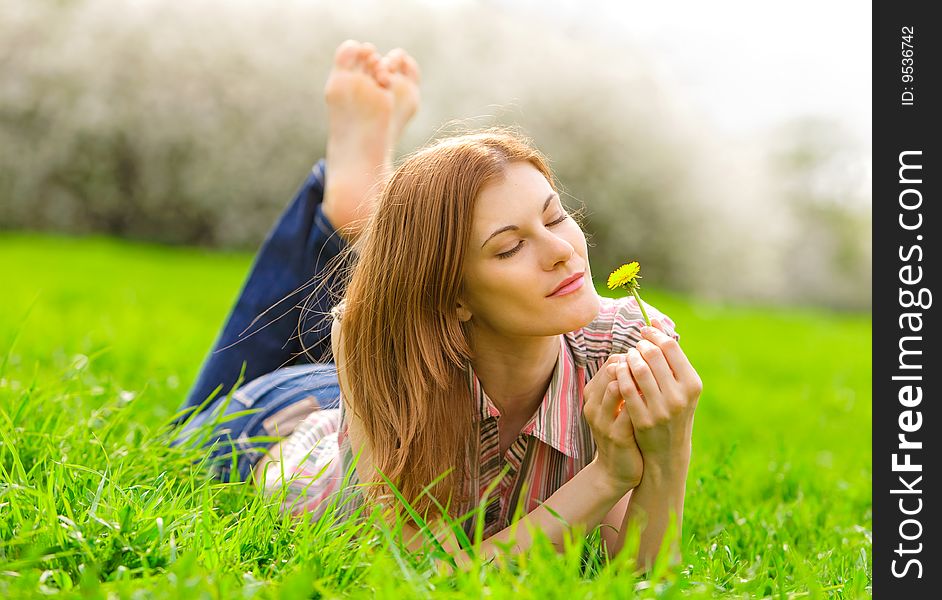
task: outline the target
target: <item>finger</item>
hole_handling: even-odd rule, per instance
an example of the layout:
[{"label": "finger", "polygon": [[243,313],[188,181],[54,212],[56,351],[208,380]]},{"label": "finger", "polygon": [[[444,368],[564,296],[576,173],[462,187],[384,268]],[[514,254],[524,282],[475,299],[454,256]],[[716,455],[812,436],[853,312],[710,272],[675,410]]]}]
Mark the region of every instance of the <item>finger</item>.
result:
[{"label": "finger", "polygon": [[627,360],[618,364],[618,380],[619,393],[626,404],[632,402],[639,403],[646,405],[647,401],[632,375]]},{"label": "finger", "polygon": [[633,423],[630,414],[630,410],[628,407],[628,402],[623,402],[624,405],[618,414],[613,425],[618,430],[626,429],[633,437],[634,431]]},{"label": "finger", "polygon": [[603,371],[601,375],[604,386],[613,381],[617,381],[617,372],[616,368],[618,363],[622,362],[626,359],[626,355],[622,353],[623,354],[612,354],[602,366],[600,370]]},{"label": "finger", "polygon": [[641,340],[635,345],[647,364],[653,375],[661,394],[670,394],[679,390],[680,384],[676,379],[674,374],[669,365],[660,348],[647,340]]},{"label": "finger", "polygon": [[646,402],[649,407],[655,402],[661,393],[660,389],[653,373],[641,353],[635,347],[628,350],[628,367],[637,384],[638,390],[644,394]]},{"label": "finger", "polygon": [[[589,382],[585,387],[585,403],[586,407],[600,405],[604,396],[604,388],[612,381],[617,380],[617,375],[614,369],[617,359],[617,355],[613,355],[600,367],[600,371],[590,378]],[[601,393],[592,393],[596,389],[601,389]]]},{"label": "finger", "polygon": [[658,346],[664,355],[677,381],[691,381],[696,379],[696,372],[685,353],[676,340],[665,332],[663,322],[659,319],[653,319],[652,324],[656,327],[641,327],[642,336]]},{"label": "finger", "polygon": [[663,323],[657,319],[652,319],[652,325],[641,327],[640,332],[642,338],[648,340],[659,347],[663,348],[669,346],[671,341],[676,342],[676,340],[665,332]]},{"label": "finger", "polygon": [[649,412],[646,401],[642,396],[630,374],[627,363],[621,363],[618,369],[618,374],[619,390],[624,403],[622,413],[627,413],[635,424],[643,422],[647,417]]},{"label": "finger", "polygon": [[621,395],[619,391],[619,386],[617,381],[613,381],[606,385],[601,406],[602,414],[606,419],[602,422],[607,423],[617,415],[617,408],[621,401]]}]

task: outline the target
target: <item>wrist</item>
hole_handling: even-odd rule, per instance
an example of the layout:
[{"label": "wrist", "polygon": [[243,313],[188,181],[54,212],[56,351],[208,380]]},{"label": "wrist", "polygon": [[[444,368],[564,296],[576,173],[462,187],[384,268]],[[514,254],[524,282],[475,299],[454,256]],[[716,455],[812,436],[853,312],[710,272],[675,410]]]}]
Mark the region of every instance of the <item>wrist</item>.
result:
[{"label": "wrist", "polygon": [[657,456],[645,457],[645,465],[641,483],[660,485],[668,485],[676,483],[685,482],[689,468],[690,456],[690,450],[685,451],[679,451]]},{"label": "wrist", "polygon": [[584,468],[591,474],[595,493],[608,499],[620,499],[629,491],[638,485],[638,482],[631,482],[623,481],[612,478],[596,458],[588,465]]}]

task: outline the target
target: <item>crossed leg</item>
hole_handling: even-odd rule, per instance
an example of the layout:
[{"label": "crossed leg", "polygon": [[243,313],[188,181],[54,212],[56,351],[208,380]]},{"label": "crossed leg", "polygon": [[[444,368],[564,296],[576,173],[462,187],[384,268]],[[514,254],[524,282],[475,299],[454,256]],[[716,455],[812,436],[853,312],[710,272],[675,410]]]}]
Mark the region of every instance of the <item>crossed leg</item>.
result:
[{"label": "crossed leg", "polygon": [[[337,47],[332,70],[324,88],[329,130],[325,159],[318,162],[261,246],[240,294],[182,407],[196,407],[218,390],[217,399],[226,396],[242,374],[245,384],[233,398],[231,413],[248,407],[260,409],[261,419],[246,419],[241,423],[274,424],[283,432],[290,432],[304,418],[295,402],[304,378],[290,377],[292,390],[265,386],[265,378],[279,379],[278,371],[294,363],[323,362],[329,348],[330,298],[326,291],[308,300],[311,281],[319,279],[327,263],[358,238],[366,221],[373,212],[380,191],[391,172],[394,146],[419,105],[419,69],[414,59],[398,47],[382,57],[373,45],[349,40]],[[334,408],[340,398],[319,398],[320,409]],[[240,431],[235,426],[224,433],[234,439],[256,432]],[[261,400],[245,397],[252,389],[267,390]],[[297,334],[302,305],[305,318],[303,335]],[[277,443],[270,453],[280,457]],[[333,281],[326,289],[336,289]],[[218,399],[206,411],[216,406]]]}]

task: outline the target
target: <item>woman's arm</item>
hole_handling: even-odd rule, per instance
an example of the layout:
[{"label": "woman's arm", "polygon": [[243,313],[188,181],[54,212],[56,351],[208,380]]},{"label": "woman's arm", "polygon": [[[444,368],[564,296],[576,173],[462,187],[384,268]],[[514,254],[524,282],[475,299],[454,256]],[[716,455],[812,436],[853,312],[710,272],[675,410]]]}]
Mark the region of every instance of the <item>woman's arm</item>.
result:
[{"label": "woman's arm", "polygon": [[[542,504],[515,523],[487,538],[474,548],[475,554],[486,560],[496,555],[513,539],[513,553],[524,551],[532,545],[531,528],[542,529],[559,552],[563,550],[565,534],[580,526],[583,532],[590,531],[600,524],[603,518],[627,492],[624,486],[612,481],[600,463],[594,460],[563,485]],[[374,474],[369,445],[358,418],[351,410],[346,415],[352,453],[359,456],[356,469],[361,481],[378,481],[378,476]],[[430,526],[435,537],[444,549],[454,557],[457,565],[463,569],[473,563],[470,553],[461,548],[454,533],[439,522]],[[421,551],[426,540],[417,529],[407,523],[402,523],[403,539],[408,549],[413,552]],[[549,509],[558,514],[566,523],[561,522]]]},{"label": "woman's arm", "polygon": [[[563,550],[565,534],[578,527],[584,532],[590,531],[600,524],[603,518],[627,491],[621,486],[611,483],[604,470],[597,462],[593,461],[562,486],[541,505],[515,523],[487,538],[474,548],[475,554],[486,560],[496,555],[513,539],[513,553],[521,552],[529,548],[533,541],[530,530],[542,530],[559,552]],[[436,535],[446,550],[452,554],[458,566],[464,568],[473,563],[470,554],[459,547],[454,536],[450,531],[443,540],[439,531]],[[421,548],[423,539],[415,528],[404,524],[403,531],[409,549],[415,551]],[[549,509],[557,513],[566,523],[561,522]]]},{"label": "woman's arm", "polygon": [[[513,539],[515,551],[524,551],[533,543],[529,528],[542,529],[557,549],[562,550],[565,533],[580,525],[586,532],[598,526],[602,519],[628,490],[611,478],[596,458],[561,487],[540,506],[515,523],[484,540],[474,549],[475,553],[486,559],[499,553],[501,546]],[[356,470],[362,482],[378,480],[372,466],[372,454],[361,423],[353,411],[347,411],[347,430],[353,455],[359,454]],[[433,533],[445,550],[452,554],[459,567],[465,567],[473,563],[470,554],[461,548],[454,533],[438,524],[432,526]],[[342,392],[346,396],[349,389],[343,367],[342,327],[339,320],[335,320],[331,329],[331,340],[337,365],[337,374]],[[402,532],[408,548],[413,551],[420,550],[425,540],[413,526],[403,523]],[[557,513],[566,523],[561,522],[549,509]]]},{"label": "woman's arm", "polygon": [[694,415],[703,386],[700,378],[675,339],[666,335],[661,324],[653,319],[653,326],[640,329],[644,338],[628,351],[627,361],[618,365],[619,384],[625,403],[622,411],[629,414],[633,430],[643,457],[644,465],[641,482],[633,492],[616,541],[616,551],[621,551],[627,530],[637,522],[641,529],[638,563],[646,570],[653,565],[669,525],[672,513],[678,518],[674,537],[669,542],[672,562],[679,560],[685,486],[691,452]]},{"label": "woman's arm", "polygon": [[[681,560],[680,543],[682,536],[683,511],[686,482],[690,454],[688,449],[686,456],[678,455],[675,463],[668,468],[653,462],[646,463],[641,483],[627,497],[627,506],[620,515],[621,523],[617,532],[609,530],[607,535],[603,530],[603,540],[611,557],[622,552],[627,532],[631,527],[641,527],[640,543],[636,563],[644,570],[649,570],[653,565],[664,540],[672,514],[676,515],[677,526],[668,542],[671,562],[676,563]],[[611,515],[606,519],[610,521],[619,516]]]},{"label": "woman's arm", "polygon": [[623,496],[613,507],[602,520],[601,525],[600,532],[602,544],[607,548],[609,555],[614,556],[622,547],[624,540],[623,534],[625,517],[629,503],[636,488]]}]

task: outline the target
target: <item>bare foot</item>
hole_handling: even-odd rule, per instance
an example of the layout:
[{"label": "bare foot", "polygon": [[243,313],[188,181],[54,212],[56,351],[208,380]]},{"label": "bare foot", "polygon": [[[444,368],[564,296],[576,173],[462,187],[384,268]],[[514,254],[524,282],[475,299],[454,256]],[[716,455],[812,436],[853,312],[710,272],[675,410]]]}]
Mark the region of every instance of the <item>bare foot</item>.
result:
[{"label": "bare foot", "polygon": [[416,61],[402,48],[397,48],[388,52],[382,59],[389,74],[390,87],[394,96],[394,107],[391,124],[392,130],[391,135],[394,140],[398,140],[405,126],[418,109],[420,96],[419,92],[420,70]]},{"label": "bare foot", "polygon": [[411,57],[400,50],[391,57],[381,57],[372,44],[348,40],[341,44],[335,53],[334,66],[325,86],[325,98],[328,110],[327,172],[323,211],[336,230],[349,241],[355,241],[374,208],[380,191],[392,170],[392,152],[402,130],[418,106],[418,69]]},{"label": "bare foot", "polygon": [[327,80],[324,93],[328,111],[329,130],[326,153],[327,170],[323,208],[324,214],[339,233],[351,241],[356,238],[365,220],[372,212],[375,196],[389,172],[391,159],[389,134],[394,102],[392,91],[377,80],[377,71],[380,70],[379,79],[384,80],[381,58],[372,44],[347,40],[337,48],[334,58],[334,66]]}]

